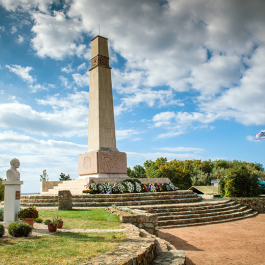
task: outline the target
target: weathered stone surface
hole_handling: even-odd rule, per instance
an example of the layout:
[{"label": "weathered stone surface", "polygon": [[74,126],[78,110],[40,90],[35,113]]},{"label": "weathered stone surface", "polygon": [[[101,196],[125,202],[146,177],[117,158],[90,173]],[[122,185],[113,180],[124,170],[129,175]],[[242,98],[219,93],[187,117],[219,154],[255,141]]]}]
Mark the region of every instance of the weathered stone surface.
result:
[{"label": "weathered stone surface", "polygon": [[252,209],[253,210],[257,211],[259,213],[265,213],[265,199],[257,198],[258,199],[250,198],[235,198],[237,199],[231,198],[231,200],[236,202],[240,204],[248,207]]},{"label": "weathered stone surface", "polygon": [[72,196],[70,191],[68,190],[64,191],[59,191],[58,194],[58,210],[71,210],[72,208]]}]

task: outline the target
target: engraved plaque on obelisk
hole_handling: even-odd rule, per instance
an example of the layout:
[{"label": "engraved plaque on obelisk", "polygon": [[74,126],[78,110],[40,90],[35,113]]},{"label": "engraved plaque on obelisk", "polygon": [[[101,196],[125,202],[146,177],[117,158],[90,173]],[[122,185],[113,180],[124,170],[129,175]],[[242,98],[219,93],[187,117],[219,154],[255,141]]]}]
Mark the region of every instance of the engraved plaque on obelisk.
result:
[{"label": "engraved plaque on obelisk", "polygon": [[94,175],[94,177],[111,177],[114,173],[116,178],[118,173],[121,175],[117,177],[127,178],[127,158],[125,152],[119,152],[116,147],[115,124],[114,120],[113,99],[112,92],[111,69],[109,66],[108,39],[98,36],[92,40],[91,57],[90,82],[89,91],[89,114],[88,137],[88,149],[86,153],[79,155],[78,160],[78,170],[79,176],[87,176]]}]

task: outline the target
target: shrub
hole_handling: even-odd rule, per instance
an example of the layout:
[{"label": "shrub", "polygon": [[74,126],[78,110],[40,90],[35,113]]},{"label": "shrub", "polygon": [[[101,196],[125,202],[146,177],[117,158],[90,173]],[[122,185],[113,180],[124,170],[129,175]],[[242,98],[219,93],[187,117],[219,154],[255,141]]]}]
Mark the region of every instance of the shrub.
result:
[{"label": "shrub", "polygon": [[34,218],[34,219],[39,217],[38,211],[37,211],[35,206],[31,207],[25,209],[21,209],[18,213],[18,217],[21,219],[22,218]]},{"label": "shrub", "polygon": [[1,238],[4,234],[5,230],[3,224],[0,224],[0,236]]},{"label": "shrub", "polygon": [[249,171],[245,165],[241,166],[241,165],[236,168],[232,168],[228,170],[228,172],[227,176],[221,177],[220,180],[220,192],[223,197],[246,197],[257,196],[260,194],[258,176],[254,173]]},{"label": "shrub", "polygon": [[2,178],[0,178],[0,202],[4,200],[4,194],[5,188],[3,184],[2,183],[3,179],[2,181]]},{"label": "shrub", "polygon": [[16,222],[10,223],[8,227],[8,233],[13,236],[16,237],[20,237],[24,236],[26,237],[31,233],[33,228],[29,225],[20,221],[18,221]]},{"label": "shrub", "polygon": [[38,223],[43,223],[43,219],[38,217],[38,218],[35,219],[35,222]]},{"label": "shrub", "polygon": [[4,215],[4,208],[0,208],[0,221],[3,221]]}]

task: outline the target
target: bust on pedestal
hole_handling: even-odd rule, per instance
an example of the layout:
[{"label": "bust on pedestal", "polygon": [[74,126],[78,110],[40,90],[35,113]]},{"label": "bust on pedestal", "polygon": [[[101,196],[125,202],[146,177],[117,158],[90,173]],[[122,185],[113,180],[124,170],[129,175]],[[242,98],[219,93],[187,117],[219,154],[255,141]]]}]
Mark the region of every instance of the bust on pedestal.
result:
[{"label": "bust on pedestal", "polygon": [[18,220],[18,212],[20,209],[20,200],[21,186],[23,183],[23,181],[20,181],[20,174],[18,170],[17,169],[20,165],[20,161],[15,158],[10,161],[11,168],[7,170],[6,174],[7,180],[2,182],[5,186],[4,209],[4,221],[3,223],[6,228],[9,224]]}]

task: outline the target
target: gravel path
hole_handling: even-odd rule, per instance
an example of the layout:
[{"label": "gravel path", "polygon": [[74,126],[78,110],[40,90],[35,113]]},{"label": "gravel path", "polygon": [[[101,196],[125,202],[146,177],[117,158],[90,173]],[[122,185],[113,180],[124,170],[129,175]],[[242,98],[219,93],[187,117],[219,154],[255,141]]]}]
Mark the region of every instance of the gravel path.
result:
[{"label": "gravel path", "polygon": [[[58,231],[56,232],[74,232],[79,233],[77,232],[86,233],[96,233],[115,232],[124,232],[124,229],[73,229],[65,228],[61,228],[56,230]],[[53,234],[53,233],[48,231],[47,225],[36,223],[34,223],[34,227],[31,234],[30,233],[29,237],[33,237],[46,235]],[[7,230],[8,229],[5,229],[5,233],[3,237],[12,237],[8,234]]]},{"label": "gravel path", "polygon": [[265,214],[260,214],[252,218],[249,218],[232,222],[221,223],[217,224],[192,227],[187,227],[170,229],[159,230],[159,237],[168,241],[178,249],[184,250],[186,257],[186,265],[258,265],[265,265]]}]

